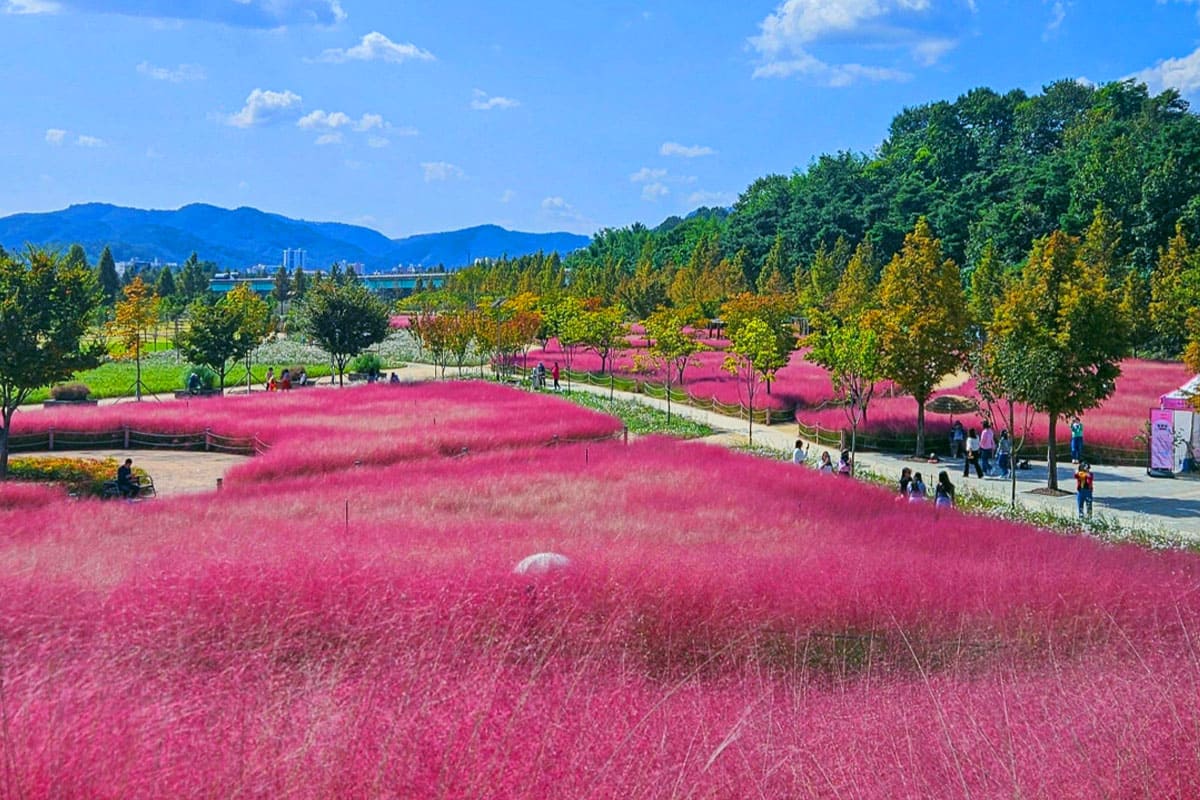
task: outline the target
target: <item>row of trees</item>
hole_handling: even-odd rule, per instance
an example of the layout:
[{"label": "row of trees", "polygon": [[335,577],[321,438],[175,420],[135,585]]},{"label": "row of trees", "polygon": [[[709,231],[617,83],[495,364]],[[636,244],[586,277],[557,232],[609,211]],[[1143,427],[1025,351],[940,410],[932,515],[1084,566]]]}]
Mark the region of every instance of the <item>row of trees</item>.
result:
[{"label": "row of trees", "polygon": [[[14,413],[33,390],[72,378],[76,372],[96,366],[108,353],[102,340],[88,336],[96,314],[105,300],[98,273],[72,254],[63,255],[31,247],[19,257],[0,250],[0,481],[7,475],[9,433]],[[228,366],[244,358],[249,379],[251,352],[274,330],[270,305],[243,284],[217,300],[206,291],[189,305],[190,325],[178,337],[177,346],[190,361],[211,367],[218,375],[223,389]],[[355,281],[314,280],[298,315],[301,329],[319,346],[328,352],[341,382],[348,360],[387,337],[390,317],[387,306]],[[163,298],[139,276],[134,276],[122,289],[106,327],[136,364],[135,394],[141,399],[141,362],[147,330],[158,324]]]}]

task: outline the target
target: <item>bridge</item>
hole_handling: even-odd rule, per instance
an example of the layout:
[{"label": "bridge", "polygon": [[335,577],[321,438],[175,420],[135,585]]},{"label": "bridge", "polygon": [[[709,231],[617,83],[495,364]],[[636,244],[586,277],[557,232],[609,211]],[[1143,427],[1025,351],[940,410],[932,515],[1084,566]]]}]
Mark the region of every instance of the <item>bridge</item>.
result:
[{"label": "bridge", "polygon": [[[372,292],[381,293],[387,292],[398,295],[410,294],[415,291],[418,283],[425,289],[442,287],[450,273],[444,272],[371,274],[360,275],[357,279]],[[226,294],[238,285],[248,285],[257,294],[267,297],[273,290],[275,285],[274,276],[231,277],[222,276],[211,278],[209,287],[211,291],[220,294]],[[318,273],[305,273],[310,280]]]}]

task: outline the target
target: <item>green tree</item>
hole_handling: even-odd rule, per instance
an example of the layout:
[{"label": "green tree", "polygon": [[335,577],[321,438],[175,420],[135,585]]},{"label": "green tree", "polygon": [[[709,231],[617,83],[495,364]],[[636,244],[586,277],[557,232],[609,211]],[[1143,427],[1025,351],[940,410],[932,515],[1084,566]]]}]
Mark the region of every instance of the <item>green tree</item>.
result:
[{"label": "green tree", "polygon": [[116,270],[115,263],[109,247],[105,246],[101,254],[98,264],[98,281],[104,302],[110,306],[114,304],[121,289],[121,282]]},{"label": "green tree", "polygon": [[652,362],[663,370],[666,378],[666,394],[668,423],[671,416],[671,390],[674,382],[683,383],[684,370],[696,354],[706,348],[685,330],[689,321],[683,313],[676,309],[659,308],[645,320],[645,329],[650,342],[647,352]]},{"label": "green tree", "polygon": [[1189,316],[1200,303],[1200,256],[1190,243],[1181,225],[1177,225],[1175,233],[1165,250],[1160,249],[1157,265],[1151,277],[1149,315],[1159,348],[1171,356],[1178,355],[1184,347],[1187,337]]},{"label": "green tree", "polygon": [[196,252],[192,252],[185,262],[180,274],[179,287],[183,300],[189,303],[208,294],[210,275],[201,264]]},{"label": "green tree", "polygon": [[1057,423],[1060,416],[1080,414],[1111,396],[1120,372],[1119,363],[1127,348],[1119,313],[1117,292],[1109,289],[1109,264],[1093,258],[1083,261],[1079,254],[1095,253],[1095,241],[1087,247],[1058,230],[1035,243],[1020,279],[1010,284],[988,330],[988,347],[1000,355],[995,356],[997,380],[1013,398],[1049,415],[1048,489],[1057,490]]},{"label": "green tree", "polygon": [[614,351],[624,343],[624,338],[628,333],[628,326],[624,321],[624,310],[617,305],[583,312],[579,317],[581,342],[585,347],[594,351],[601,360],[601,372],[611,371],[612,365],[608,362]]},{"label": "green tree", "polygon": [[194,364],[207,366],[217,373],[222,392],[225,387],[225,377],[231,361],[240,358],[242,343],[237,335],[240,320],[238,314],[230,305],[204,297],[194,300],[189,307],[190,325],[177,337],[177,346],[184,357]]},{"label": "green tree", "polygon": [[65,263],[72,268],[90,269],[85,252],[82,246],[77,243],[71,245],[65,257]]},{"label": "green tree", "polygon": [[337,284],[331,281],[323,281],[308,291],[301,320],[301,327],[317,344],[330,354],[338,374],[339,386],[344,385],[344,371],[349,360],[366,349],[383,341],[389,333],[390,316],[386,305],[359,283]]},{"label": "green tree", "polygon": [[851,465],[852,471],[856,452],[857,428],[865,418],[878,381],[882,378],[882,363],[878,335],[870,326],[847,323],[835,325],[810,337],[808,341],[812,348],[806,358],[829,371],[835,394],[839,399],[851,428]]},{"label": "green tree", "polygon": [[[874,256],[874,250],[869,240],[865,240],[856,247],[831,299],[829,310],[838,319],[844,322],[857,321],[874,308],[877,303],[877,277],[879,268]],[[810,314],[810,320],[819,314]]]},{"label": "green tree", "polygon": [[751,318],[729,333],[730,343],[729,352],[723,364],[724,369],[738,380],[739,391],[747,399],[748,429],[748,440],[753,444],[753,422],[754,404],[760,385],[765,381],[771,380],[784,354],[780,352],[778,338],[766,322],[758,318]]},{"label": "green tree", "polygon": [[247,392],[251,390],[252,378],[252,360],[254,351],[269,335],[271,328],[270,306],[250,288],[249,284],[242,283],[232,289],[219,302],[228,307],[237,324],[233,335],[236,356],[244,359]]},{"label": "green tree", "polygon": [[175,296],[177,292],[176,284],[173,273],[170,266],[164,266],[161,270],[155,284],[155,292],[159,297],[165,301]]},{"label": "green tree", "polygon": [[945,375],[955,370],[962,362],[967,320],[959,270],[952,260],[943,258],[940,241],[934,237],[927,220],[921,217],[901,248],[884,270],[879,289],[880,313],[877,318],[883,374],[912,395],[917,404],[917,429],[916,454],[924,454],[925,404],[935,387]]},{"label": "green tree", "polygon": [[301,301],[306,295],[309,283],[307,275],[301,267],[297,266],[291,278],[291,296]]},{"label": "green tree", "polygon": [[726,326],[726,334],[732,342],[741,328],[753,320],[761,321],[775,340],[772,350],[775,359],[774,363],[762,365],[768,395],[776,371],[786,365],[796,344],[795,327],[793,323],[793,298],[785,295],[756,295],[746,292],[728,300],[721,308],[721,314]]},{"label": "green tree", "polygon": [[281,266],[275,275],[271,296],[275,302],[277,307],[279,316],[282,317],[284,313],[284,305],[292,295],[292,282],[286,267]]},{"label": "green tree", "polygon": [[77,371],[95,366],[99,361],[101,349],[82,343],[92,316],[101,301],[95,275],[85,266],[71,265],[55,253],[30,247],[22,260],[7,254],[0,256],[0,422],[0,481],[7,477],[9,434],[14,413],[34,389],[68,379]]}]

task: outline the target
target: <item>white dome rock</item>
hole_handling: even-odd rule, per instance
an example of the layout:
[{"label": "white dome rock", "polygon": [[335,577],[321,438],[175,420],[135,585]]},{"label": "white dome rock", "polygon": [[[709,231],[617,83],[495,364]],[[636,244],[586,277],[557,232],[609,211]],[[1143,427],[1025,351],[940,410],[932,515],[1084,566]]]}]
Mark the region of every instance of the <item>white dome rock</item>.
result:
[{"label": "white dome rock", "polygon": [[513,573],[521,575],[539,575],[548,573],[552,571],[564,569],[571,565],[570,559],[563,555],[551,552],[543,552],[531,555],[521,560],[515,567]]}]

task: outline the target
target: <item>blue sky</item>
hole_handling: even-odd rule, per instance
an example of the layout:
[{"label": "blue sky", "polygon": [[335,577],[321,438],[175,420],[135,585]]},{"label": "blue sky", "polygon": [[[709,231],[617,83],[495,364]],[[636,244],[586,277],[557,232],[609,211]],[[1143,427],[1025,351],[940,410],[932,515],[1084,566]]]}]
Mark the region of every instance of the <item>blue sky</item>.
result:
[{"label": "blue sky", "polygon": [[1137,75],[1157,91],[1169,85],[1200,101],[1200,0],[798,0],[730,3],[713,0],[617,0],[602,3],[354,0],[0,0],[0,98],[0,215],[98,201],[159,209],[203,201],[226,207],[245,205],[304,219],[366,224],[394,237],[492,222],[520,230],[594,232],[598,227],[657,222],[700,205],[730,204],[755,177],[802,167],[821,152],[871,150],[884,138],[890,118],[905,106],[954,97],[976,86],[1033,91],[1060,77],[1103,82]]}]

